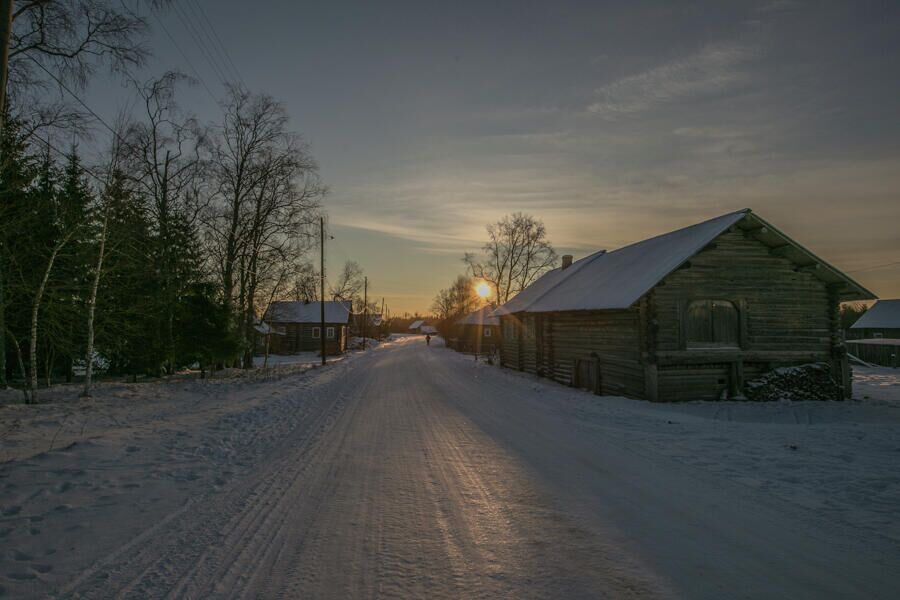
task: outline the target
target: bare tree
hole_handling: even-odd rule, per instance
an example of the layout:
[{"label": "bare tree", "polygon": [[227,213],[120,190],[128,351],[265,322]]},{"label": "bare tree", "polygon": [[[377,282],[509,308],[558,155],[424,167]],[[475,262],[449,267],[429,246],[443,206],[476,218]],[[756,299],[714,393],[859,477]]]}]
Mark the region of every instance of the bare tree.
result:
[{"label": "bare tree", "polygon": [[364,281],[364,273],[358,262],[351,260],[347,260],[344,264],[340,272],[331,285],[330,283],[330,294],[333,300],[354,302],[361,294]]},{"label": "bare tree", "polygon": [[305,262],[298,265],[293,274],[293,282],[288,295],[295,301],[315,301],[319,300],[320,275],[311,262]]},{"label": "bare tree", "polygon": [[432,311],[439,320],[443,321],[467,314],[481,307],[485,302],[476,294],[474,282],[470,277],[460,274],[449,287],[441,290],[436,296],[432,305]]},{"label": "bare tree", "polygon": [[[99,66],[107,66],[113,71],[126,73],[144,64],[149,52],[143,43],[149,29],[145,16],[139,15],[144,5],[152,11],[170,3],[170,0],[20,0],[14,3],[8,53],[9,63],[8,86],[10,98],[16,117],[37,127],[82,128],[84,114],[80,107],[72,108],[72,98],[65,97],[66,89],[82,89]],[[53,98],[52,91],[58,92],[58,99]]]},{"label": "bare tree", "polygon": [[482,256],[466,253],[463,260],[472,276],[486,281],[493,286],[499,303],[504,303],[550,269],[554,268],[558,257],[547,237],[545,227],[542,221],[530,215],[522,213],[514,213],[486,226],[489,239],[482,248]]},{"label": "bare tree", "polygon": [[326,191],[319,181],[318,168],[307,147],[288,127],[288,115],[282,104],[265,94],[253,94],[238,86],[229,87],[229,99],[224,105],[225,119],[215,145],[212,174],[214,200],[206,212],[205,223],[211,254],[214,258],[222,286],[223,303],[227,313],[237,319],[238,331],[244,342],[244,365],[249,366],[252,360],[252,333],[258,303],[275,294],[306,262],[303,258],[313,239],[312,227],[317,217],[320,199]]},{"label": "bare tree", "polygon": [[20,88],[43,84],[43,77],[26,58],[30,58],[55,71],[73,85],[83,85],[99,64],[106,64],[114,70],[125,71],[143,64],[149,53],[142,41],[148,30],[146,18],[139,13],[142,4],[154,10],[172,2],[168,0],[130,1],[118,0],[17,0],[14,5],[9,53],[10,67],[10,82]]}]

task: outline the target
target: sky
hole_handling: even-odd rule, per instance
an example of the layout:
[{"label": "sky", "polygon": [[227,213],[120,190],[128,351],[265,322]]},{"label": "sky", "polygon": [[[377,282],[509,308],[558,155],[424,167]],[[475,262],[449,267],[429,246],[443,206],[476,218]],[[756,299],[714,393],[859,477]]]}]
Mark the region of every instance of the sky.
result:
[{"label": "sky", "polygon": [[[153,20],[147,76],[177,67],[199,81],[180,93],[180,104],[206,123],[222,117],[208,90],[221,96],[223,79],[238,77],[253,90],[269,93],[284,103],[317,160],[330,193],[325,200],[332,236],[325,257],[333,274],[347,258],[358,261],[369,276],[372,296],[384,299],[392,313],[427,312],[436,293],[464,271],[462,253],[478,250],[486,238],[485,224],[520,210],[542,219],[557,251],[581,257],[602,248],[611,249],[747,206],[882,297],[900,297],[900,4],[888,1],[570,2],[308,2],[180,0],[175,8]],[[94,83],[87,96],[99,112],[113,115],[129,96],[124,86]],[[234,65],[210,51],[212,34],[202,29],[204,13]]]}]

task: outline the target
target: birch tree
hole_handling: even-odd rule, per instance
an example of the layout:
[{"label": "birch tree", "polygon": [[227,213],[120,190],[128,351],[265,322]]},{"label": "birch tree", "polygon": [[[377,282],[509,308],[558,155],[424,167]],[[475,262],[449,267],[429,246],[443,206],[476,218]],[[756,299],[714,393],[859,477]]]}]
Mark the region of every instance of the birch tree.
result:
[{"label": "birch tree", "polygon": [[539,219],[525,213],[514,213],[486,226],[488,241],[483,245],[481,255],[466,253],[463,259],[471,276],[488,282],[494,289],[499,303],[504,303],[549,270],[555,267],[558,256],[548,239],[544,223]]}]

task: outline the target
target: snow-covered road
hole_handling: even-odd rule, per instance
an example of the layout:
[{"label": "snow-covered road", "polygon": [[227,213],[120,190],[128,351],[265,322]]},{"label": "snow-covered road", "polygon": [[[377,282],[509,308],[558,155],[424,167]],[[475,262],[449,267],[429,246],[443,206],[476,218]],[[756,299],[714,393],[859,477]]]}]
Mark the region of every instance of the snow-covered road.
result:
[{"label": "snow-covered road", "polygon": [[[900,540],[896,538],[900,451],[896,422],[849,429],[873,442],[857,455],[873,456],[866,481],[878,478],[863,519],[852,510],[853,498],[827,507],[820,497],[838,495],[842,482],[832,482],[819,494],[812,478],[785,482],[765,471],[737,473],[740,461],[773,444],[802,466],[804,443],[816,448],[819,432],[806,429],[799,450],[782,447],[783,430],[699,418],[696,405],[672,407],[593,396],[484,365],[418,339],[404,339],[317,371],[264,382],[186,386],[163,392],[155,408],[132,413],[127,424],[116,404],[103,409],[117,423],[54,450],[11,460],[0,467],[0,591],[13,597],[364,598],[373,597],[470,598],[895,598],[900,587]],[[821,430],[835,444],[845,444],[842,426]],[[744,454],[730,455],[729,434],[740,435]],[[833,471],[856,489],[851,472]],[[774,453],[759,460],[779,462]]]}]

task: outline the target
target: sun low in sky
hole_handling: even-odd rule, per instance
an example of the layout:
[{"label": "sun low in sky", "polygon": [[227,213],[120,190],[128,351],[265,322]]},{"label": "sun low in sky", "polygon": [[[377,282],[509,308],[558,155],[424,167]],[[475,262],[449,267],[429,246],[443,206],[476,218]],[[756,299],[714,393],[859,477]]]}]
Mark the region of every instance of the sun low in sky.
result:
[{"label": "sun low in sky", "polygon": [[475,290],[477,294],[480,298],[485,299],[489,298],[491,294],[491,289],[489,284],[485,281],[481,281],[475,286]]}]

